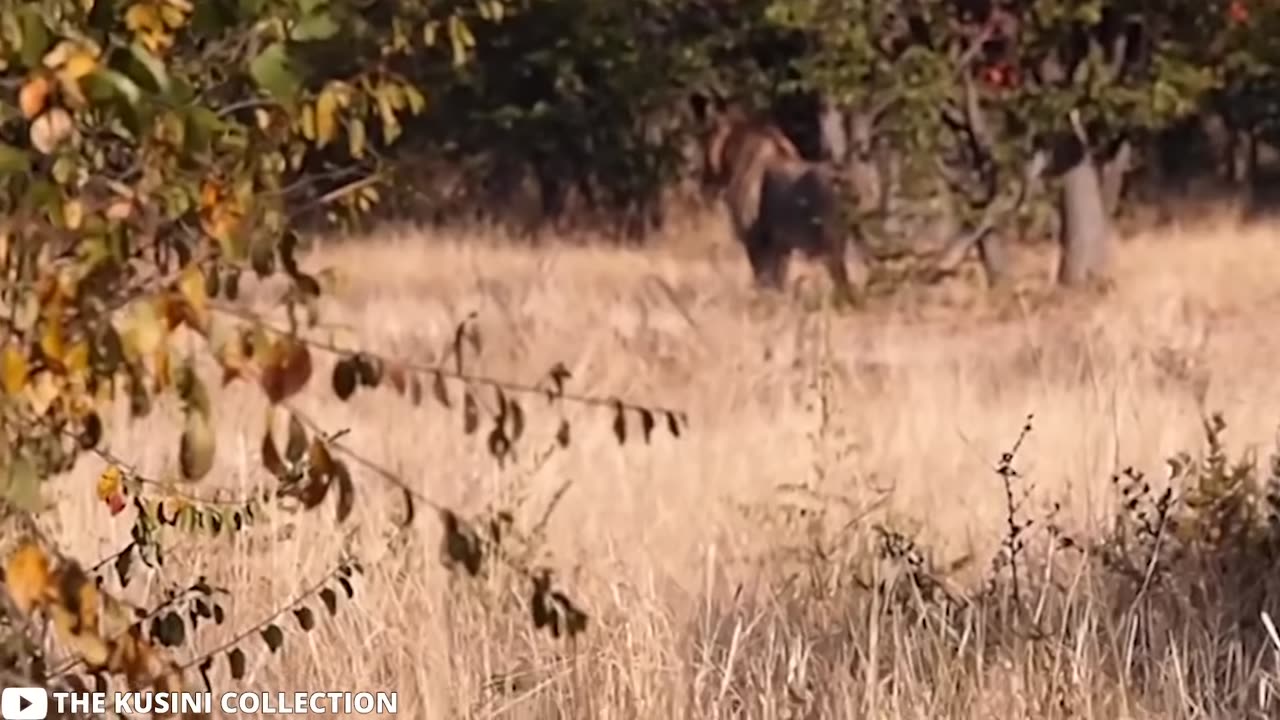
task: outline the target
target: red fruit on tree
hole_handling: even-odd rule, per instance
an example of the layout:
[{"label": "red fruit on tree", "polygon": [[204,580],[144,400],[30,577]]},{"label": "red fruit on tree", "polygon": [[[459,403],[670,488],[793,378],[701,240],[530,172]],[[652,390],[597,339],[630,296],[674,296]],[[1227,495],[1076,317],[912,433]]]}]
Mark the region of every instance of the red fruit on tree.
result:
[{"label": "red fruit on tree", "polygon": [[1249,11],[1247,6],[1243,0],[1233,0],[1229,4],[1227,13],[1230,20],[1235,23],[1240,24],[1247,22],[1249,18]]}]

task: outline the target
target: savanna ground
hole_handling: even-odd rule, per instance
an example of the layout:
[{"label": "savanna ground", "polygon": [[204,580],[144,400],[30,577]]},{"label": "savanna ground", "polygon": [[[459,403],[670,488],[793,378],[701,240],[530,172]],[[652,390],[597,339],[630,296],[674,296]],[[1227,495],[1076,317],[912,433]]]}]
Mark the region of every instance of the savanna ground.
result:
[{"label": "savanna ground", "polygon": [[[718,220],[688,226],[644,251],[558,244],[532,248],[496,242],[481,232],[442,236],[405,229],[358,242],[325,241],[306,264],[346,268],[312,338],[426,364],[442,360],[456,324],[474,310],[484,343],[471,372],[534,384],[559,360],[572,372],[572,390],[685,410],[691,425],[679,440],[662,433],[617,447],[609,409],[566,409],[574,423],[570,447],[552,452],[559,411],[533,396],[523,455],[501,470],[484,449],[484,434],[463,435],[460,413],[427,401],[417,408],[388,389],[359,393],[345,404],[326,392],[309,393],[300,407],[364,457],[403,476],[431,499],[474,513],[490,505],[510,509],[526,531],[544,522],[546,562],[592,620],[573,644],[533,630],[526,616],[526,584],[498,571],[485,581],[450,575],[438,562],[439,522],[423,505],[410,539],[383,550],[401,496],[375,475],[356,467],[358,533],[291,526],[332,524],[332,513],[269,514],[254,531],[212,543],[177,539],[166,574],[200,573],[238,590],[226,626],[200,631],[209,648],[272,613],[330,569],[344,544],[366,551],[366,570],[346,611],[291,639],[275,657],[254,645],[244,680],[232,682],[221,665],[211,676],[215,690],[396,690],[403,716],[427,718],[942,717],[1240,717],[1243,707],[1273,717],[1280,662],[1252,612],[1237,626],[1214,625],[1215,607],[1177,619],[1140,591],[1125,597],[1109,572],[1062,549],[1043,529],[1054,501],[1063,505],[1052,521],[1078,539],[1107,537],[1121,500],[1113,475],[1132,465],[1160,490],[1168,456],[1204,448],[1203,412],[1222,411],[1232,454],[1255,445],[1265,462],[1280,423],[1279,248],[1275,228],[1217,219],[1126,239],[1117,252],[1114,290],[1104,299],[1060,299],[1045,291],[1054,259],[1048,250],[1023,251],[1021,291],[985,296],[964,280],[873,302],[861,313],[836,315],[754,297],[744,261]],[[219,482],[234,495],[265,484],[258,456],[264,413],[258,392],[232,385],[222,391]],[[166,408],[141,424],[115,423],[111,450],[149,476],[168,477],[178,431]],[[92,492],[76,491],[59,510],[61,523],[86,528],[66,550],[90,560],[116,551],[129,535],[128,513],[111,520]],[[1032,428],[1013,458],[1015,493],[1030,492],[1016,516],[1030,518],[1018,590],[1025,613],[1014,612],[1008,568],[991,568],[1009,532],[1005,484],[994,469],[1033,413]],[[102,461],[85,458],[64,488],[90,488]],[[129,589],[130,598],[153,592],[164,575],[148,569]],[[923,557],[890,551],[892,531],[912,538]],[[956,600],[951,605],[928,594],[934,579]],[[315,371],[327,385],[328,360]]]}]

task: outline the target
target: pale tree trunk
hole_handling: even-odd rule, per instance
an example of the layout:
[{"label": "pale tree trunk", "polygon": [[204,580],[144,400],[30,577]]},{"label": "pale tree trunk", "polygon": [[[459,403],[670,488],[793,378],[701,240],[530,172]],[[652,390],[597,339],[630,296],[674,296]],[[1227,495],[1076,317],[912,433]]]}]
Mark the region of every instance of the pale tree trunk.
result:
[{"label": "pale tree trunk", "polygon": [[1008,277],[1009,259],[1006,244],[1002,235],[997,231],[993,230],[985,234],[978,242],[980,258],[989,287],[994,288],[1004,285]]},{"label": "pale tree trunk", "polygon": [[1131,168],[1132,158],[1132,147],[1128,140],[1121,140],[1109,159],[1104,164],[1102,170],[1102,186],[1104,205],[1107,217],[1112,219],[1116,217],[1123,189],[1125,176]]},{"label": "pale tree trunk", "polygon": [[1058,271],[1058,283],[1067,286],[1078,286],[1103,275],[1110,258],[1112,231],[1108,217],[1100,175],[1090,155],[1084,150],[1075,164],[1062,175],[1060,242],[1062,249]]},{"label": "pale tree trunk", "polygon": [[1256,149],[1252,131],[1248,128],[1233,128],[1230,133],[1228,148],[1229,178],[1232,183],[1238,186],[1246,187],[1251,183],[1256,165]]}]

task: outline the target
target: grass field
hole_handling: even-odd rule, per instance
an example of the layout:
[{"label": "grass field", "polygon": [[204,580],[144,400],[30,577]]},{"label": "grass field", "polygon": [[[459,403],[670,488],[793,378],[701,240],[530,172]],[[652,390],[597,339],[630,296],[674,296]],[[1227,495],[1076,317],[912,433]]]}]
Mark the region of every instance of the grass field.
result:
[{"label": "grass field", "polygon": [[[580,246],[516,247],[473,236],[393,232],[362,242],[325,244],[306,264],[344,270],[312,339],[427,364],[442,360],[455,324],[474,310],[484,343],[471,372],[533,384],[558,360],[571,371],[573,391],[685,410],[691,425],[678,441],[664,433],[617,447],[609,408],[566,408],[574,431],[569,448],[549,453],[560,414],[539,397],[528,398],[529,425],[521,456],[502,470],[486,454],[483,434],[463,435],[461,413],[428,401],[417,407],[385,388],[340,403],[326,390],[331,358],[324,358],[301,408],[363,457],[402,476],[421,494],[470,516],[492,506],[509,509],[526,531],[544,521],[545,539],[535,550],[592,620],[574,644],[532,630],[525,607],[528,584],[500,568],[483,582],[452,576],[437,561],[441,524],[423,503],[411,537],[383,549],[401,498],[393,486],[356,466],[357,508],[347,527],[333,528],[331,508],[302,517],[273,512],[251,532],[216,542],[176,539],[168,569],[142,573],[125,595],[140,600],[201,573],[235,591],[226,626],[201,630],[196,647],[210,649],[270,615],[325,574],[345,545],[364,553],[367,569],[346,609],[305,635],[286,617],[286,646],[274,657],[250,637],[246,677],[233,683],[221,663],[210,676],[216,690],[396,690],[402,716],[428,718],[990,718],[1150,718],[1276,716],[1280,661],[1257,627],[1214,624],[1220,605],[1180,618],[1157,603],[1154,588],[1126,601],[1106,571],[1054,547],[1040,520],[1055,501],[1063,506],[1053,520],[1078,538],[1104,537],[1120,501],[1111,476],[1130,465],[1159,487],[1169,455],[1203,446],[1202,410],[1223,412],[1232,453],[1254,445],[1266,460],[1280,420],[1280,245],[1274,227],[1242,227],[1225,220],[1125,240],[1117,254],[1116,287],[1105,299],[1062,299],[1045,290],[1054,258],[1045,251],[1023,253],[1018,291],[987,296],[965,281],[873,301],[862,313],[834,315],[754,297],[745,264],[716,221],[687,228],[645,251]],[[219,484],[239,494],[266,482],[258,460],[264,408],[257,392],[234,384],[221,391]],[[60,519],[76,557],[106,556],[128,540],[129,513],[111,519],[88,490],[102,463],[85,459]],[[1013,460],[1030,499],[1018,514],[1033,517],[1019,589],[1028,617],[1013,613],[1007,572],[990,569],[1008,533],[1005,486],[994,469],[1033,413],[1032,429]],[[168,476],[178,443],[172,407],[137,425],[114,424],[110,449],[153,477]],[[885,549],[876,526],[912,537],[921,554],[918,567]],[[891,582],[892,591],[861,590],[856,579]],[[929,598],[933,579],[959,604]],[[979,596],[984,580],[994,577],[1002,590]]]}]

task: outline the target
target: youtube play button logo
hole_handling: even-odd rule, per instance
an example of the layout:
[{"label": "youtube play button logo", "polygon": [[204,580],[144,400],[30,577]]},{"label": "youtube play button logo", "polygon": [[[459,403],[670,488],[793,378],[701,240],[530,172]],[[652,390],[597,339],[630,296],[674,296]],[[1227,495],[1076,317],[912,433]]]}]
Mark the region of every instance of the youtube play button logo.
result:
[{"label": "youtube play button logo", "polygon": [[44,688],[5,688],[0,696],[0,716],[5,720],[43,720],[48,715],[48,694]]}]

